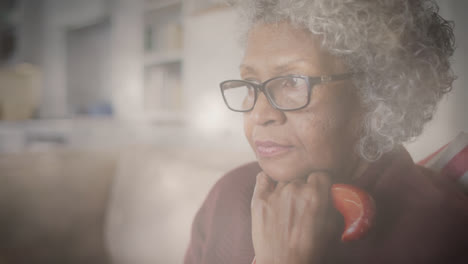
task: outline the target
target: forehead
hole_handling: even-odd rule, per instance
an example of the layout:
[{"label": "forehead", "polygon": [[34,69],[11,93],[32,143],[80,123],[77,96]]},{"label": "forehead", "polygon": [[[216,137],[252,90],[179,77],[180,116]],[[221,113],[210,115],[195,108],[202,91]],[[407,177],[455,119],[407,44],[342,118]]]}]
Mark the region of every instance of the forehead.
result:
[{"label": "forehead", "polygon": [[250,31],[248,35],[244,57],[241,66],[241,71],[250,70],[272,70],[278,68],[285,68],[297,66],[300,67],[307,67],[311,74],[321,74],[336,70],[337,66],[341,64],[341,60],[330,54],[325,49],[321,48],[321,37],[313,34],[306,29],[293,25],[288,22],[279,22],[281,23],[267,24],[263,23],[256,24]]}]

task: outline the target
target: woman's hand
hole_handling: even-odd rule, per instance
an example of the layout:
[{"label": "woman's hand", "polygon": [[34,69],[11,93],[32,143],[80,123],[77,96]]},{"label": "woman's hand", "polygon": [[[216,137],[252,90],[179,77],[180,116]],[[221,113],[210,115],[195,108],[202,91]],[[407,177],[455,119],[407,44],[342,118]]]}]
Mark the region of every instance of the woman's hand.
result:
[{"label": "woman's hand", "polygon": [[326,175],[322,173],[314,173],[305,178],[297,179],[291,182],[285,183],[281,182],[276,185],[265,173],[261,172],[257,176],[256,184],[252,200],[252,235],[257,264],[301,264],[320,263],[323,256],[324,247],[329,239],[331,222],[329,201],[329,192],[331,183]]}]

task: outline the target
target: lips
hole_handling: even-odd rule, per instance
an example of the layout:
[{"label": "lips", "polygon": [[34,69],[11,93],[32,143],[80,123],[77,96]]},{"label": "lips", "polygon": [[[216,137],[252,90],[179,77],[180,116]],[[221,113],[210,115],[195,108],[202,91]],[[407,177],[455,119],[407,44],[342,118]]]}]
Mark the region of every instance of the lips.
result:
[{"label": "lips", "polygon": [[255,141],[256,152],[258,156],[263,157],[265,158],[278,156],[286,153],[290,151],[293,147],[292,145],[283,144],[268,140],[266,141]]}]

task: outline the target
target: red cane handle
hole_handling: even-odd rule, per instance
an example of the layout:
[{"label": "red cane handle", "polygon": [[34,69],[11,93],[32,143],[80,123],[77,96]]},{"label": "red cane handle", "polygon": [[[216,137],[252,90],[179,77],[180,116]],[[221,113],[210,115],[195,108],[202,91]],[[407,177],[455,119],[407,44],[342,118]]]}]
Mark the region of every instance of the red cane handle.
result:
[{"label": "red cane handle", "polygon": [[345,224],[344,232],[342,233],[341,240],[344,242],[361,239],[365,235],[373,225],[376,211],[375,207],[375,203],[372,197],[365,191],[351,185],[341,184],[335,184],[330,188],[334,206],[343,216]]}]

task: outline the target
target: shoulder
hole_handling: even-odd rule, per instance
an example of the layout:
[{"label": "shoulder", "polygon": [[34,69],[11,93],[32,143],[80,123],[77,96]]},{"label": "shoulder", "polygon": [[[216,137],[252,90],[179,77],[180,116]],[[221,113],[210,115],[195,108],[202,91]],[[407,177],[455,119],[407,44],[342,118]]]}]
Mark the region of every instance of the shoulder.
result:
[{"label": "shoulder", "polygon": [[235,192],[242,191],[253,188],[255,184],[256,179],[256,175],[261,171],[261,169],[257,162],[250,162],[252,163],[245,164],[234,169],[228,172],[221,178],[218,181],[214,186],[213,189],[220,189],[224,191]]},{"label": "shoulder", "polygon": [[252,162],[238,167],[228,172],[217,181],[211,189],[204,203],[204,206],[222,208],[232,207],[234,205],[249,204],[253,193],[257,174],[261,171],[261,169],[257,162]]},{"label": "shoulder", "polygon": [[[468,232],[465,225],[468,221],[468,197],[455,182],[442,173],[433,171],[423,167],[415,165],[415,173],[411,176],[418,177],[419,188],[414,188],[415,194],[407,193],[408,200],[400,220],[400,226],[406,226],[399,231],[407,232],[400,237],[404,237],[409,241],[413,242],[412,250],[418,254],[420,259],[424,259],[425,263],[431,263],[430,259],[435,260],[439,263],[443,262],[448,263],[465,263],[467,257],[466,248],[468,244]],[[409,234],[413,237],[408,238]]]},{"label": "shoulder", "polygon": [[379,247],[381,255],[385,256],[394,252],[400,253],[389,258],[396,258],[398,263],[460,263],[466,260],[467,255],[464,248],[468,243],[468,232],[465,227],[468,220],[468,198],[451,179],[442,174],[414,164],[407,153],[400,153],[389,165],[379,178],[376,190],[376,196],[377,216],[378,220],[374,246]]},{"label": "shoulder", "polygon": [[468,213],[468,194],[464,193],[456,181],[449,177],[444,172],[438,172],[415,164],[412,176],[418,180],[415,184],[417,184],[419,188],[413,188],[420,191],[415,193],[419,195],[423,198],[427,205],[438,210],[437,207],[443,205],[448,208],[461,205],[465,206],[465,209],[463,213]]},{"label": "shoulder", "polygon": [[[468,197],[456,183],[454,180],[441,173],[415,164],[407,152],[404,150],[397,153],[391,162],[387,163],[382,170],[374,190],[377,197],[380,198],[383,206],[382,210],[393,207],[397,212],[406,213],[410,216],[421,216],[425,214],[431,214],[435,215],[442,214],[448,215],[455,214],[466,215],[468,212]],[[451,211],[455,207],[466,209],[460,210]]]},{"label": "shoulder", "polygon": [[245,263],[250,262],[253,257],[253,246],[251,245],[250,216],[250,205],[255,183],[256,176],[261,169],[257,163],[249,163],[236,168],[228,172],[215,183],[195,217],[192,227],[192,236],[189,248],[186,254],[185,263],[225,263],[229,259],[230,263],[234,263],[233,258],[238,263]]},{"label": "shoulder", "polygon": [[450,203],[454,200],[468,200],[468,196],[463,193],[462,190],[453,180],[442,173],[415,164],[408,152],[402,147],[389,155],[386,160],[376,165],[373,171],[375,175],[370,175],[370,177],[375,177],[376,181],[371,187],[377,196],[383,198],[390,199],[392,204],[404,207],[411,206],[415,206],[419,208],[418,212],[425,207],[431,208],[445,202]]},{"label": "shoulder", "polygon": [[434,171],[420,166],[416,166],[418,173],[423,177],[426,182],[423,186],[425,186],[424,194],[427,196],[424,204],[433,211],[448,216],[452,216],[451,219],[455,220],[463,218],[465,222],[468,221],[468,194],[464,193],[458,184],[452,179],[443,173]]},{"label": "shoulder", "polygon": [[211,229],[215,223],[225,223],[232,222],[234,215],[239,216],[243,215],[248,216],[250,213],[250,203],[252,198],[253,190],[255,186],[255,180],[256,176],[261,169],[257,162],[252,162],[236,168],[228,172],[216,182],[209,192],[200,208],[196,214],[194,224],[196,225],[205,226],[201,229]]}]

